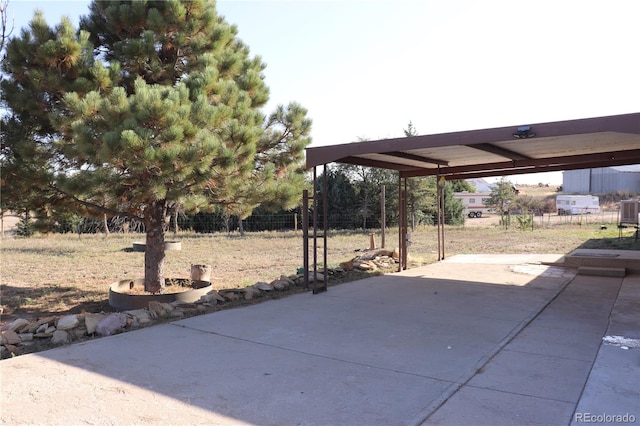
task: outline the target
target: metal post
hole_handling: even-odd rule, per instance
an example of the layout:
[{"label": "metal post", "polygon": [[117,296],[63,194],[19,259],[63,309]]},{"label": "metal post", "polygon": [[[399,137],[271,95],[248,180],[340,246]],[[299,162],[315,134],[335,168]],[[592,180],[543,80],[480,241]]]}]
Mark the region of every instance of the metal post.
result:
[{"label": "metal post", "polygon": [[[443,184],[441,191],[441,200],[442,206],[441,204],[442,218],[442,256],[441,260],[445,260],[445,229],[446,229],[445,225],[446,221],[445,214],[445,207],[444,190],[444,186]],[[443,183],[444,185],[444,181],[443,179]]]},{"label": "metal post", "polygon": [[[407,236],[408,219],[407,216],[407,179],[402,177],[399,173],[398,187],[399,199],[399,266],[398,270],[399,272],[407,268],[408,263]],[[404,181],[404,187],[403,184],[403,179]]]},{"label": "metal post", "polygon": [[436,202],[437,224],[437,239],[438,251],[437,260],[440,261],[441,247],[441,226],[440,203],[440,192],[439,187],[436,183]]},{"label": "metal post", "polygon": [[324,280],[324,284],[323,288],[317,291],[326,291],[328,284],[328,268],[327,249],[328,227],[328,183],[327,166],[325,163],[323,166],[323,266],[324,270],[323,274]]},{"label": "metal post", "polygon": [[303,190],[302,220],[303,238],[303,257],[304,279],[304,283],[305,289],[309,289],[309,262],[308,255],[309,219],[308,214],[309,202],[309,195],[308,190]]},{"label": "metal post", "polygon": [[385,248],[386,219],[386,202],[385,185],[383,184],[381,188],[381,248]]},{"label": "metal post", "polygon": [[408,243],[407,239],[408,225],[408,207],[407,209],[408,193],[407,189],[408,179],[403,177],[404,181],[403,200],[403,217],[404,215],[403,224],[403,237],[404,241],[403,248],[403,269],[406,270],[408,266]]},{"label": "metal post", "polygon": [[446,182],[444,178],[438,174],[437,177],[437,205],[438,227],[438,261],[443,260],[445,256],[445,224],[444,201],[444,189]]},{"label": "metal post", "polygon": [[399,171],[398,178],[398,231],[399,239],[398,243],[399,259],[398,272],[402,272],[402,266],[403,244],[403,231],[402,233],[403,225],[403,212],[402,205],[403,207],[402,198],[402,183],[401,185],[402,179]]},{"label": "metal post", "polygon": [[317,284],[317,197],[318,193],[317,188],[317,171],[314,165],[313,172],[313,287],[315,291]]}]

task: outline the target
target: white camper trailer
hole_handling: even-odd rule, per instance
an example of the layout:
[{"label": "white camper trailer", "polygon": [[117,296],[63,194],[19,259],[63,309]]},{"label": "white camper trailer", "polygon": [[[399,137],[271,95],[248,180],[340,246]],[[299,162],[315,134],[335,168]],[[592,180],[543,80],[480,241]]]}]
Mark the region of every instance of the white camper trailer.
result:
[{"label": "white camper trailer", "polygon": [[585,195],[558,195],[556,198],[556,206],[558,215],[594,214],[599,214],[601,211],[599,204],[599,199],[597,196]]},{"label": "white camper trailer", "polygon": [[458,192],[453,194],[454,198],[460,200],[464,207],[464,213],[470,218],[478,218],[482,217],[483,213],[492,213],[495,211],[493,207],[485,204],[492,194],[488,193],[478,193]]}]

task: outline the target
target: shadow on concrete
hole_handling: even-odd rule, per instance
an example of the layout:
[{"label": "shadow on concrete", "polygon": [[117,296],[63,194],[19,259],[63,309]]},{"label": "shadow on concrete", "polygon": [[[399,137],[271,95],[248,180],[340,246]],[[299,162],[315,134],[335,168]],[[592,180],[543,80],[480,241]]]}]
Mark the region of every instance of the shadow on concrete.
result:
[{"label": "shadow on concrete", "polygon": [[320,295],[300,294],[267,303],[213,313],[0,362],[3,380],[1,421],[6,424],[49,422],[65,424],[89,421],[98,424],[236,424],[373,425],[438,423],[513,424],[567,424],[571,419],[597,352],[622,279],[607,278],[607,285],[591,277],[582,277],[577,285],[572,271],[542,264],[531,255],[487,263],[451,258],[447,262],[335,286]]}]

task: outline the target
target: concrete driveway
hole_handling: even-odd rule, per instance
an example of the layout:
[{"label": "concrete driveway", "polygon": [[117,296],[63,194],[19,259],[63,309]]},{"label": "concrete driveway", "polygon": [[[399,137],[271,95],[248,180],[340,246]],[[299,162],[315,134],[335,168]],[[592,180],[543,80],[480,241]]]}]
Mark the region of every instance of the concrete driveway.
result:
[{"label": "concrete driveway", "polygon": [[242,308],[226,310],[0,362],[2,424],[222,424],[283,425],[570,424],[579,413],[631,414],[639,421],[638,349],[600,344],[611,326],[628,336],[640,339],[637,312],[640,295],[640,276],[611,277],[574,276],[575,270],[540,265],[558,259],[560,255],[498,256],[454,256],[447,261],[387,276],[376,277],[329,288],[328,292],[317,295],[307,293]]}]

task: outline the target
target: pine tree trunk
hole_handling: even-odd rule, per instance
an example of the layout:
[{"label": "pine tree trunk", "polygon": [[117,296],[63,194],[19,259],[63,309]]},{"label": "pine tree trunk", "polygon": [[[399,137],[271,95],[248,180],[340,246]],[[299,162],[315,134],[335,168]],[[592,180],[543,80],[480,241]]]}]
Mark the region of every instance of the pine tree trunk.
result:
[{"label": "pine tree trunk", "polygon": [[176,208],[172,214],[173,231],[174,237],[174,238],[177,237],[178,229],[178,211]]},{"label": "pine tree trunk", "polygon": [[244,231],[243,220],[241,216],[238,216],[239,224],[239,228],[240,236],[243,237],[244,235]]},{"label": "pine tree trunk", "polygon": [[145,266],[145,291],[155,293],[159,292],[165,287],[164,269],[165,247],[165,228],[166,210],[164,204],[160,202],[155,202],[146,209],[145,214],[150,216],[145,217],[146,233]]}]

